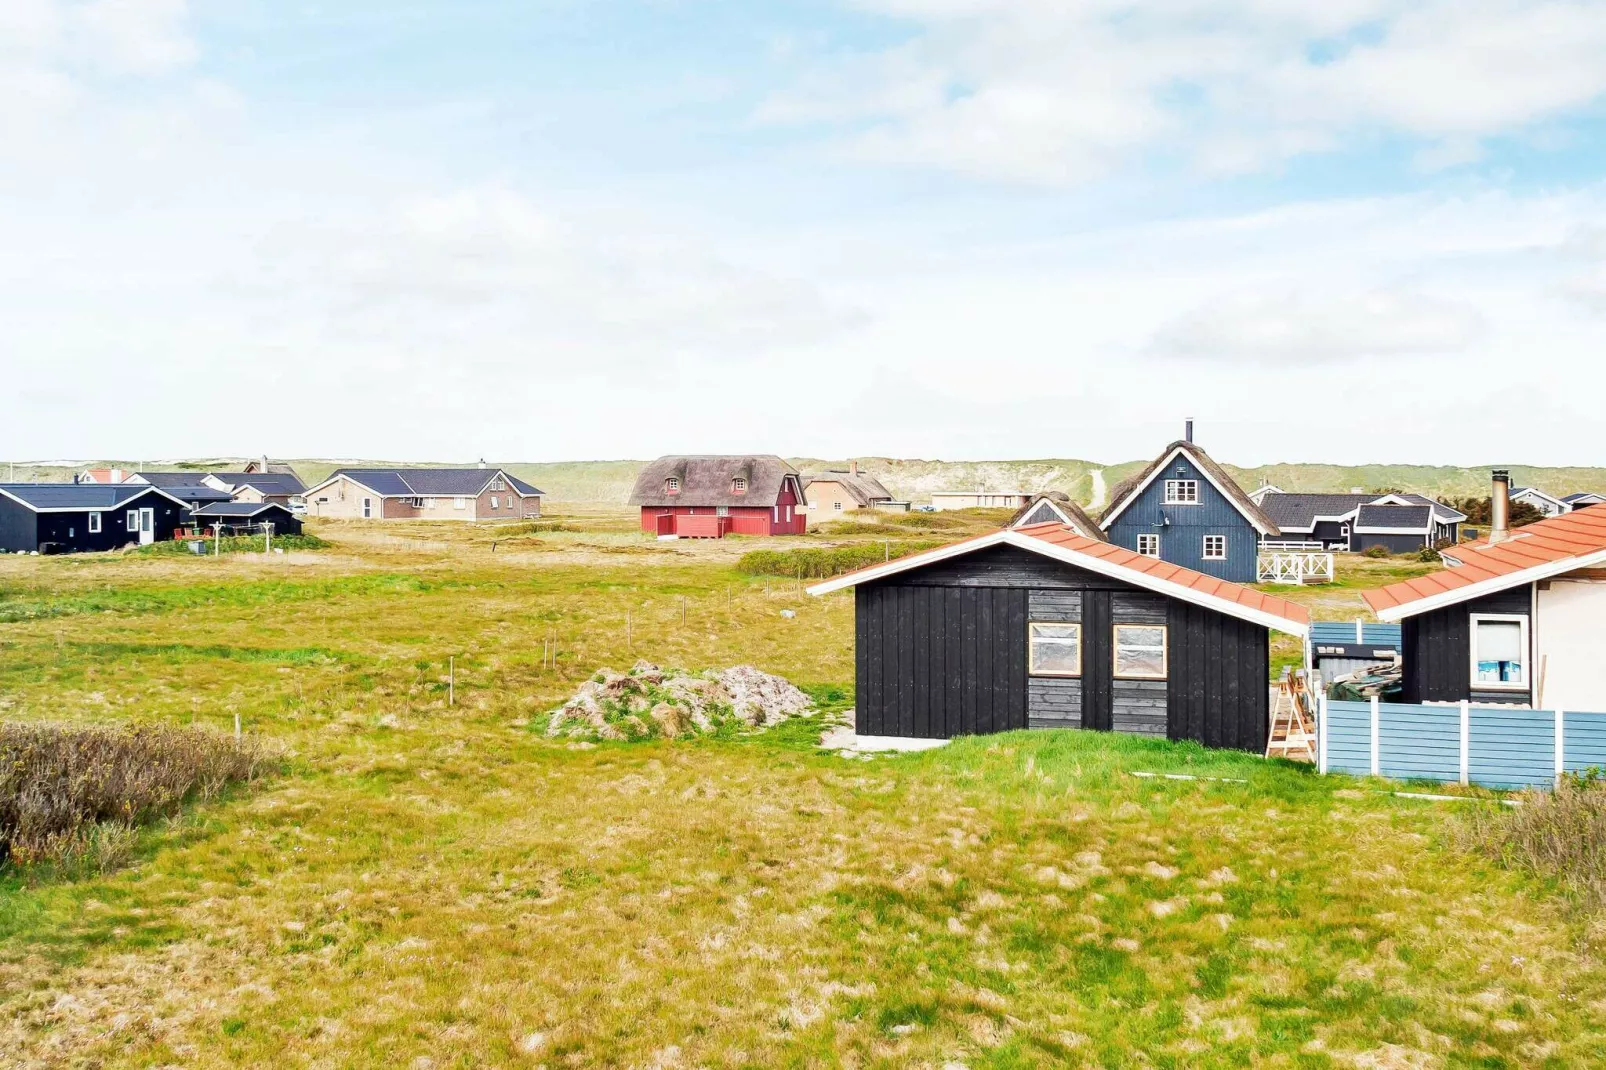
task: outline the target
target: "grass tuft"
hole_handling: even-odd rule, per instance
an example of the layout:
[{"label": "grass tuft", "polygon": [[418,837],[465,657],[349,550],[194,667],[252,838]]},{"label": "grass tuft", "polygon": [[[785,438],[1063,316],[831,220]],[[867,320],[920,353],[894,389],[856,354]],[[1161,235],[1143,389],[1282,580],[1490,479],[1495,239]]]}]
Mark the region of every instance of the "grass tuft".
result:
[{"label": "grass tuft", "polygon": [[1573,902],[1591,912],[1606,907],[1606,774],[1597,768],[1564,776],[1555,789],[1523,792],[1520,807],[1481,807],[1468,814],[1464,833],[1472,846],[1505,866],[1559,883]]}]

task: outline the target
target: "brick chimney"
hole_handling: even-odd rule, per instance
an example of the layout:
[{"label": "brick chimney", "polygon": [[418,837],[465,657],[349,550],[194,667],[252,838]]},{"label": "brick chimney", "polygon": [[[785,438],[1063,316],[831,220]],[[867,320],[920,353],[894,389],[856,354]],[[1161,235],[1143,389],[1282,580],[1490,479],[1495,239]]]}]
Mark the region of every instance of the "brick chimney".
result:
[{"label": "brick chimney", "polygon": [[1510,519],[1510,476],[1508,470],[1495,470],[1492,474],[1491,510],[1490,512],[1491,526],[1489,541],[1491,545],[1504,541],[1509,537]]},{"label": "brick chimney", "polygon": [[859,476],[859,463],[855,460],[850,460],[849,465],[849,474],[854,477]]}]

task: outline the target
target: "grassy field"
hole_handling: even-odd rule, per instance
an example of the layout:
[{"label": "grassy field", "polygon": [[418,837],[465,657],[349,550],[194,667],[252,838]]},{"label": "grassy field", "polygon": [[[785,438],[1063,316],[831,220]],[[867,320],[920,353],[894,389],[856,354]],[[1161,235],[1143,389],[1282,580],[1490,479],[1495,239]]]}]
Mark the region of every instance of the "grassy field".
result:
[{"label": "grassy field", "polygon": [[[818,722],[804,721],[740,740],[586,746],[545,739],[543,715],[597,669],[642,659],[694,668],[752,663],[828,694],[851,688],[851,598],[807,599],[793,582],[737,572],[744,551],[877,538],[855,529],[793,539],[660,544],[633,533],[628,517],[603,512],[510,526],[319,524],[330,549],[277,556],[0,558],[0,717],[243,726],[282,751],[283,773],[145,832],[131,866],[93,879],[0,870],[0,1066],[1202,1066],[1580,1066],[1606,1060],[1606,980],[1587,926],[1538,885],[1455,848],[1453,809],[1393,798],[1375,785],[1248,757],[1093,733],[1035,733],[966,740],[923,754],[854,762],[817,751]],[[1360,612],[1356,590],[1425,566],[1357,560],[1340,588],[1293,592],[1338,616]],[[1132,777],[1138,771],[1185,771],[1227,780],[1172,781]],[[995,522],[959,517],[955,536]]]}]

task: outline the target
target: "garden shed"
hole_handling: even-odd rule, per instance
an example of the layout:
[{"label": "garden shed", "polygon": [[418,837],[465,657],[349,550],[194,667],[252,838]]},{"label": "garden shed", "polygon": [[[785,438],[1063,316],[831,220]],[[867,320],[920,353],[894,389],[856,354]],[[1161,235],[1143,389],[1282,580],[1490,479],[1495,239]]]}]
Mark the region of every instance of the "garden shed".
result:
[{"label": "garden shed", "polygon": [[1030,728],[1064,727],[1122,731],[1263,753],[1269,728],[1269,629],[1305,636],[1310,616],[1300,605],[1083,536],[1064,524],[1053,523],[995,533],[845,575],[809,589],[816,596],[851,588],[855,595],[856,727],[860,734],[936,738]]}]

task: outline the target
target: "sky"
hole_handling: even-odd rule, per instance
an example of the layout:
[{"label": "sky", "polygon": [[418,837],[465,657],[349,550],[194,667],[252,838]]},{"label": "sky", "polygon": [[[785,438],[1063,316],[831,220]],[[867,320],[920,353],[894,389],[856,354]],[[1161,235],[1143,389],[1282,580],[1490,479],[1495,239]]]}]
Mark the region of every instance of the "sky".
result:
[{"label": "sky", "polygon": [[988,459],[1070,457],[1109,462],[1152,456],[1193,416],[1202,445],[1229,463],[1606,464],[1606,0],[1325,0],[1321,5],[1269,0],[324,0],[0,0],[0,458],[150,459],[226,455],[456,461],[630,458],[693,452]]}]

